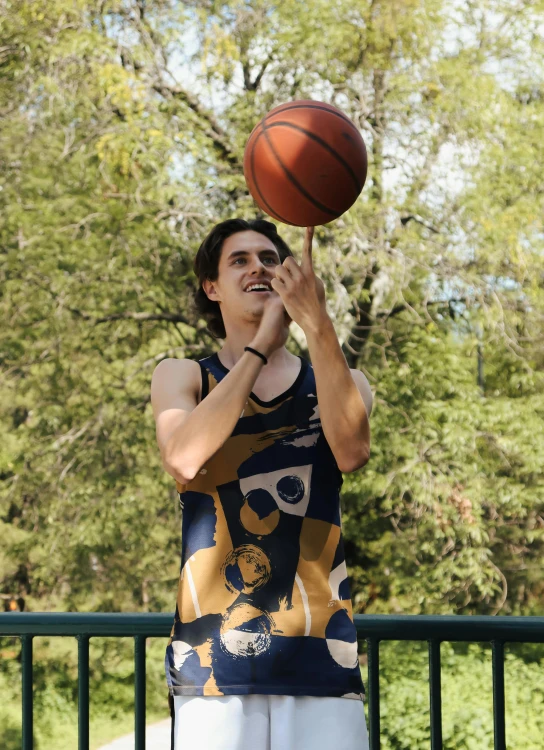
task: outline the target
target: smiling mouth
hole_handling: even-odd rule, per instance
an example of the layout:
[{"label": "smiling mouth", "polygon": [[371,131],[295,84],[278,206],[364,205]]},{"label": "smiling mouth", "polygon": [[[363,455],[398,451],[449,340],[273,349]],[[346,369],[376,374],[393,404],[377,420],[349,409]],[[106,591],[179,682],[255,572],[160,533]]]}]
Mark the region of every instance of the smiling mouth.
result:
[{"label": "smiling mouth", "polygon": [[[258,289],[245,289],[244,292],[247,293],[260,293],[262,294],[269,293],[273,290],[269,287],[265,289],[264,288]],[[265,284],[261,285],[265,287]],[[250,286],[252,285],[247,285]]]}]

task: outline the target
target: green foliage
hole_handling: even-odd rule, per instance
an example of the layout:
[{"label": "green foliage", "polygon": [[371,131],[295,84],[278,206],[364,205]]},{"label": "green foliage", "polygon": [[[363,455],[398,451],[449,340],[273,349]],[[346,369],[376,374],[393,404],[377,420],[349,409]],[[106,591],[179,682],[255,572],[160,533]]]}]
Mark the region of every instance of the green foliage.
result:
[{"label": "green foliage", "polygon": [[[35,638],[34,643],[34,735],[36,750],[46,750],[54,745],[57,750],[70,750],[77,745],[77,646],[74,639],[58,638]],[[93,638],[90,642],[90,742],[92,750],[121,734],[134,731],[134,648],[132,639]],[[3,699],[0,708],[0,746],[5,750],[18,750],[21,746],[21,707],[20,668],[16,659],[6,659],[10,654],[21,649],[14,639],[5,638],[0,645],[3,658],[0,662],[0,690]],[[149,723],[169,717],[168,694],[164,679],[163,663],[165,643],[159,639],[148,639],[146,662],[146,715]]]},{"label": "green foliage", "polygon": [[[355,612],[542,614],[544,352],[542,125],[544,118],[541,4],[520,0],[446,3],[442,0],[241,2],[165,1],[0,0],[0,286],[2,380],[0,384],[0,594],[35,610],[173,610],[179,567],[179,514],[174,483],[160,466],[149,393],[152,368],[165,357],[203,358],[218,347],[193,309],[193,255],[213,223],[230,216],[258,214],[243,181],[242,156],[248,132],[269,108],[294,98],[324,99],[338,106],[360,127],[369,151],[369,178],[360,198],[346,215],[316,231],[315,266],[326,285],[329,308],[350,367],[366,372],[374,392],[371,460],[363,470],[344,477],[343,526]],[[288,348],[307,357],[305,338],[293,327]],[[298,253],[302,231],[282,226],[282,233]]]},{"label": "green foliage", "polygon": [[[480,750],[493,747],[493,720],[491,654],[489,647],[475,644],[460,644],[442,643],[441,648],[442,680],[441,678],[443,743],[444,750]],[[426,644],[403,642],[389,642],[380,644],[380,702],[382,747],[386,750],[427,750],[430,742],[428,667]],[[543,648],[538,645],[539,658],[527,663],[520,656],[507,651],[505,661],[505,694],[507,747],[512,750],[539,750],[544,731],[543,706],[544,694],[541,677]],[[366,685],[366,673],[362,672]]]},{"label": "green foliage", "polygon": [[[5,376],[0,387],[3,551],[1,561],[4,594],[25,598],[27,607],[86,609],[170,608],[178,573],[179,525],[173,484],[160,467],[148,394],[153,365],[168,356],[201,358],[217,347],[192,309],[192,257],[204,233],[218,218],[255,211],[244,186],[240,160],[248,131],[269,107],[293,97],[326,98],[344,109],[361,127],[371,156],[368,184],[353,209],[331,225],[318,228],[315,255],[349,365],[365,370],[375,391],[371,463],[345,480],[345,529],[353,596],[357,611],[538,613],[542,586],[536,574],[542,558],[542,415],[542,212],[539,203],[542,103],[538,81],[540,38],[531,7],[517,1],[515,13],[496,3],[482,3],[490,23],[461,3],[452,18],[439,0],[388,3],[314,2],[302,16],[295,0],[272,7],[262,3],[147,3],[130,11],[121,3],[24,3],[6,4],[0,97],[6,127],[0,148],[2,279],[2,360]],[[307,355],[304,338],[294,330],[289,348]],[[499,75],[503,52],[512,43],[508,75]],[[289,227],[283,233],[296,247],[301,232]]]},{"label": "green foliage", "polygon": [[[388,612],[391,605],[398,611],[418,613],[444,613],[464,607],[466,614],[481,611],[481,602],[490,603],[502,593],[506,597],[507,582],[498,571],[496,559],[512,570],[510,582],[519,586],[530,580],[538,589],[539,547],[528,553],[529,564],[517,575],[515,555],[525,540],[539,538],[535,526],[543,494],[542,474],[538,469],[544,423],[538,413],[542,408],[542,396],[489,398],[483,396],[467,363],[466,349],[440,333],[433,323],[412,332],[409,340],[402,343],[395,354],[395,366],[385,370],[376,389],[377,408],[372,423],[374,447],[372,460],[361,475],[346,478],[343,498],[345,534],[358,565],[354,568],[355,602],[367,612]],[[519,421],[518,414],[524,410],[537,413],[527,422]],[[366,545],[356,545],[364,523]],[[428,361],[441,362],[441,370],[428,368]]]},{"label": "green foliage", "polygon": [[[441,644],[443,737],[445,750],[481,750],[493,746],[491,651],[489,646],[473,644],[450,644]],[[387,642],[380,645],[380,679],[381,737],[383,750],[427,750],[430,741],[427,645],[415,642]],[[34,724],[37,749],[49,748],[54,737],[58,750],[69,750],[77,743],[77,649],[74,641],[56,638],[35,640],[35,715],[41,719]],[[133,646],[130,639],[92,639],[90,645],[91,747],[96,748],[114,737],[133,730]],[[543,712],[544,694],[541,677],[543,649],[541,644],[526,644],[507,648],[505,663],[506,730],[508,747],[514,750],[539,750],[544,727]],[[0,663],[0,689],[3,699],[0,709],[0,746],[6,750],[17,750],[21,742],[20,687],[19,666],[15,660],[3,659]],[[168,718],[167,694],[163,682],[162,661],[164,642],[150,638],[147,650],[147,714],[149,722]],[[3,657],[14,648],[14,639],[2,639]],[[361,674],[367,686],[367,673],[364,667]]]}]

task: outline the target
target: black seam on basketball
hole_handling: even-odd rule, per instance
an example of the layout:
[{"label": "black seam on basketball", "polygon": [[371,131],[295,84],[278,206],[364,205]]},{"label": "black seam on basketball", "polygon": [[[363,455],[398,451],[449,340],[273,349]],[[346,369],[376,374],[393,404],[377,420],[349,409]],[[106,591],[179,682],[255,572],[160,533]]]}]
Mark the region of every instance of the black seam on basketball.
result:
[{"label": "black seam on basketball", "polygon": [[340,118],[354,129],[360,137],[360,132],[353,122],[345,115],[339,111],[335,111],[323,106],[315,104],[301,104],[291,103],[293,104],[279,105],[276,112],[272,111],[265,117],[275,116],[294,109],[315,109],[329,113]]},{"label": "black seam on basketball", "polygon": [[292,224],[276,212],[270,205],[263,195],[263,194],[259,187],[256,176],[254,166],[254,158],[255,148],[258,140],[264,132],[264,127],[256,137],[254,142],[252,145],[250,155],[250,166],[253,182],[262,202],[264,203],[272,216],[278,220],[288,224]]},{"label": "black seam on basketball", "polygon": [[289,181],[298,189],[301,194],[317,208],[335,218],[339,215],[338,212],[322,204],[310,195],[286,167],[279,156],[270,139],[267,132],[268,126],[265,125],[263,120],[263,133],[272,152]]},{"label": "black seam on basketball", "polygon": [[318,104],[291,103],[284,105],[279,105],[275,111],[268,113],[267,117],[278,115],[294,109],[315,109],[329,113],[340,118],[345,122],[350,125],[360,134],[353,122],[343,113]]},{"label": "black seam on basketball", "polygon": [[325,141],[318,136],[302,127],[285,121],[277,121],[266,126],[266,129],[271,129],[276,126],[284,126],[295,130],[302,133],[319,144],[341,163],[350,175],[354,183],[357,190],[357,194],[361,193],[362,188],[355,173],[351,167],[340,154]]}]

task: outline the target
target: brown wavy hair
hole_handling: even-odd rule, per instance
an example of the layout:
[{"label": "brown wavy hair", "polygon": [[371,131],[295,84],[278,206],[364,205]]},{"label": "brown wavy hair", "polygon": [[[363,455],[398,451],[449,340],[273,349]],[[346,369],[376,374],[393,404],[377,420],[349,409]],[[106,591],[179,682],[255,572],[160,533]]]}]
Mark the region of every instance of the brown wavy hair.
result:
[{"label": "brown wavy hair", "polygon": [[281,263],[287,256],[294,256],[286,242],[280,237],[274,224],[263,219],[247,220],[237,218],[224,221],[213,227],[200,246],[195,257],[193,268],[198,281],[198,288],[194,296],[194,304],[197,311],[207,321],[207,329],[214,338],[224,339],[226,334],[219,303],[208,298],[202,286],[204,280],[216,281],[218,277],[219,262],[224,241],[233,234],[244,231],[254,231],[268,237],[277,249]]}]

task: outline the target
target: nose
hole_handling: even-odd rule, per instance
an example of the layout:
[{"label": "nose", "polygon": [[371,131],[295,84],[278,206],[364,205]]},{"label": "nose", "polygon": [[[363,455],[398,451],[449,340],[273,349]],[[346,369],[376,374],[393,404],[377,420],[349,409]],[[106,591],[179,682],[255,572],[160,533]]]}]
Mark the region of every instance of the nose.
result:
[{"label": "nose", "polygon": [[266,271],[266,267],[263,262],[263,261],[256,257],[252,259],[251,266],[251,275],[260,275],[262,271]]}]

